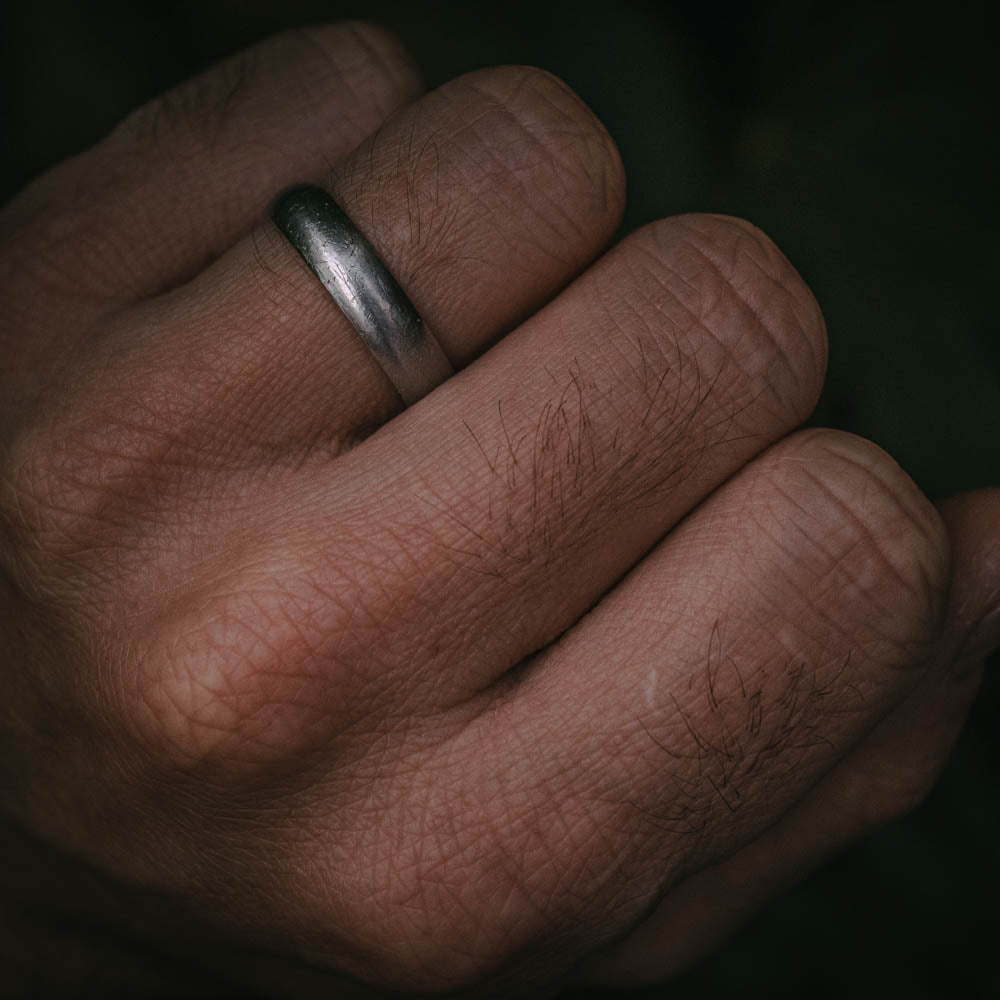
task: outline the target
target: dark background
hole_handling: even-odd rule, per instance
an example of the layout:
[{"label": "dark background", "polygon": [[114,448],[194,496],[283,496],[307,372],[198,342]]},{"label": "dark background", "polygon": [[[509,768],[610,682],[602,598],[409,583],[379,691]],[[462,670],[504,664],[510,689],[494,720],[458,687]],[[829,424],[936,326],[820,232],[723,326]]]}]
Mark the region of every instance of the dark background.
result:
[{"label": "dark background", "polygon": [[[814,421],[858,432],[886,447],[932,498],[1000,481],[1000,328],[994,296],[1000,264],[996,186],[997,126],[987,94],[996,56],[994,41],[970,5],[942,5],[933,17],[917,15],[911,5],[748,3],[732,10],[713,4],[589,3],[354,3],[301,0],[113,5],[53,1],[6,5],[0,15],[0,100],[5,148],[0,173],[0,200],[6,201],[34,174],[94,142],[133,107],[216,60],[286,26],[342,17],[365,17],[395,28],[420,63],[430,88],[467,69],[503,62],[534,63],[558,73],[589,102],[619,142],[630,184],[624,231],[661,215],[703,209],[745,216],[767,230],[801,271],[824,308],[830,332],[830,376]],[[756,916],[722,951],[670,985],[633,996],[1000,997],[996,958],[996,899],[1000,899],[998,685],[997,659],[952,762],[926,805],[848,852]],[[80,914],[60,930],[67,944],[39,946],[37,961],[64,965],[62,981],[90,984],[62,995],[126,995],[166,997],[252,996],[226,990],[210,972],[122,941],[103,942]],[[98,948],[128,953],[117,981],[114,960],[85,972],[74,931]],[[3,969],[31,965],[0,939],[0,994],[12,983]]]}]

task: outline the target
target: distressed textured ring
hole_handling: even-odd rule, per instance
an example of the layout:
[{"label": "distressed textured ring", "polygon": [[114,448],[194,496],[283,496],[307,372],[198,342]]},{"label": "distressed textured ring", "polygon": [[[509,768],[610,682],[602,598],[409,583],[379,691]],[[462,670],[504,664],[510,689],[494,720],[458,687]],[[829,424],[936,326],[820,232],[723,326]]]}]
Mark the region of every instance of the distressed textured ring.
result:
[{"label": "distressed textured ring", "polygon": [[313,185],[298,185],[280,194],[272,210],[273,221],[320,280],[396,388],[406,405],[416,402],[455,372],[437,341],[371,245],[327,192]]}]

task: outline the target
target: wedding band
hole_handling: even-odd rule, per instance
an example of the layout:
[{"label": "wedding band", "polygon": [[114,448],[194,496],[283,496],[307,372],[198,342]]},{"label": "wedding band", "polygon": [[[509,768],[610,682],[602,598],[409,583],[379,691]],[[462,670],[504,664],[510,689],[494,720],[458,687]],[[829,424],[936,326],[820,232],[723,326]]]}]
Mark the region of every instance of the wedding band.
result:
[{"label": "wedding band", "polygon": [[327,192],[313,185],[298,185],[280,194],[272,211],[273,221],[314,272],[392,382],[407,406],[417,401],[455,372],[437,341],[371,245]]}]

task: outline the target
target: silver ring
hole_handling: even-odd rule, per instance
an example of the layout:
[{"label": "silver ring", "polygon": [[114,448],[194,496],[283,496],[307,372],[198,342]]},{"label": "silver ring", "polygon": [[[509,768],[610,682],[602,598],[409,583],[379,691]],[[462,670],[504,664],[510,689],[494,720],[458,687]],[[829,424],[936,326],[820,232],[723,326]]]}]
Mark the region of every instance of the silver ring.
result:
[{"label": "silver ring", "polygon": [[314,185],[298,185],[281,194],[272,209],[272,220],[315,273],[392,382],[406,405],[413,404],[455,372],[440,346],[376,252],[330,195]]}]

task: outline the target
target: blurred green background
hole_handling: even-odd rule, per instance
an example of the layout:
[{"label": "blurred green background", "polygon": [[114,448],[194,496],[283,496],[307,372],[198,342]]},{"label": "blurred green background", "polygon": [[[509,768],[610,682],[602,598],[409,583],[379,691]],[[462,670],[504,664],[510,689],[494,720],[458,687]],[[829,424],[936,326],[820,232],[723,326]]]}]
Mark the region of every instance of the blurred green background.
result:
[{"label": "blurred green background", "polygon": [[[51,0],[45,4],[7,3],[0,15],[0,93],[5,151],[0,170],[0,198],[6,200],[39,171],[94,142],[133,107],[219,58],[286,26],[342,17],[366,17],[394,28],[421,64],[429,87],[479,66],[511,62],[539,64],[561,76],[595,109],[619,143],[630,181],[625,231],[653,218],[687,210],[726,212],[750,218],[774,238],[807,279],[824,309],[830,332],[830,375],[815,421],[855,431],[887,447],[932,498],[1000,481],[1000,323],[992,300],[1000,267],[996,178],[998,128],[989,85],[996,58],[994,39],[971,6],[940,7],[923,16],[912,5],[748,3],[732,8],[712,4],[591,3],[429,3],[290,0],[235,3],[90,4]],[[780,997],[1000,997],[994,950],[1000,889],[997,660],[969,725],[937,790],[917,812],[842,856],[762,912],[720,952],[668,986],[634,995],[687,998],[729,995]],[[236,996],[196,967],[176,964],[142,950],[132,962],[157,970],[143,996]],[[113,980],[94,982],[94,995],[111,995]]]}]

